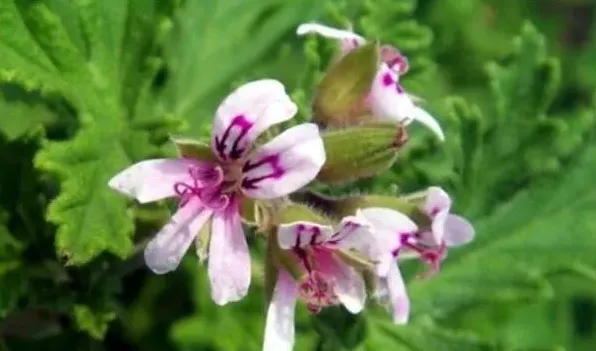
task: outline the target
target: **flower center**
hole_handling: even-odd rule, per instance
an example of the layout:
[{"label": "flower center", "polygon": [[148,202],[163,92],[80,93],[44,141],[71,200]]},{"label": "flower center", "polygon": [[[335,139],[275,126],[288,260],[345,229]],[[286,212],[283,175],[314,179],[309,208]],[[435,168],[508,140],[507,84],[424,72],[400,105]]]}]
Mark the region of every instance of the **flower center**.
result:
[{"label": "flower center", "polygon": [[178,206],[183,207],[189,203],[195,197],[199,199],[204,206],[213,209],[219,209],[224,208],[229,204],[230,196],[222,192],[223,172],[220,167],[211,165],[191,165],[188,170],[190,180],[185,182],[181,181],[174,184],[174,191],[178,196],[180,201]]},{"label": "flower center", "polygon": [[318,313],[325,307],[340,304],[337,296],[334,292],[333,283],[325,278],[319,271],[311,271],[306,279],[299,285],[299,296],[305,303],[310,313]]}]

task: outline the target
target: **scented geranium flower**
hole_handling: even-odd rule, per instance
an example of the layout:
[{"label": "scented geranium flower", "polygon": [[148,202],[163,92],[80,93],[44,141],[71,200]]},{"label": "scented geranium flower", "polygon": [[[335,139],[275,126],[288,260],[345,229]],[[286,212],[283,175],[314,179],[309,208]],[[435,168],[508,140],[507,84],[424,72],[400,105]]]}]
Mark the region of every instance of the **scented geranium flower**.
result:
[{"label": "scented geranium flower", "polygon": [[375,297],[392,312],[394,324],[406,324],[409,317],[409,301],[404,282],[397,263],[397,256],[403,244],[403,239],[414,236],[418,231],[417,225],[405,215],[392,209],[382,208],[365,208],[357,212],[357,216],[366,220],[369,224],[375,246],[369,248],[368,253],[381,259],[377,267],[377,275],[375,283]]},{"label": "scented geranium flower", "polygon": [[416,233],[412,235],[401,237],[404,254],[414,254],[431,265],[431,273],[438,271],[441,262],[446,256],[448,248],[464,245],[472,241],[475,235],[474,229],[470,222],[463,217],[450,213],[451,205],[452,201],[448,194],[442,189],[438,187],[431,187],[427,189],[425,197],[420,209],[422,213],[426,215],[430,219],[429,224],[422,228]]},{"label": "scented geranium flower", "polygon": [[211,218],[211,233],[208,252],[209,257],[208,266],[212,298],[219,305],[238,300],[246,295],[250,282],[250,262],[249,253],[241,222],[239,203],[243,197],[258,199],[271,199],[289,194],[309,183],[318,173],[325,161],[325,151],[317,126],[313,124],[303,124],[288,129],[263,145],[256,145],[255,140],[269,127],[292,118],[297,110],[296,105],[289,99],[282,84],[274,80],[259,80],[241,86],[226,98],[218,108],[213,125],[211,146],[215,157],[210,160],[199,160],[192,158],[146,160],[133,165],[115,176],[108,182],[110,187],[143,203],[151,202],[175,196],[180,200],[179,208],[170,221],[148,244],[145,250],[145,260],[148,267],[157,274],[163,274],[176,269],[182,258],[205,223]]},{"label": "scented geranium flower", "polygon": [[263,351],[288,351],[292,349],[294,341],[294,311],[297,300],[304,301],[310,312],[315,313],[326,307],[341,304],[352,313],[359,313],[364,307],[366,296],[365,283],[358,271],[340,259],[340,251],[362,248],[371,237],[367,235],[369,227],[367,223],[356,217],[346,217],[342,221],[338,229],[309,222],[297,222],[280,225],[278,229],[278,240],[280,248],[289,254],[289,258],[305,273],[301,279],[296,280],[287,271],[280,269],[278,278],[268,310]]},{"label": "scented geranium flower", "polygon": [[[398,50],[390,46],[386,45],[381,48],[381,63],[371,86],[368,96],[364,99],[364,103],[377,119],[395,121],[407,125],[415,120],[429,128],[440,140],[444,140],[444,133],[435,118],[417,105],[414,98],[405,91],[399,81],[399,77],[407,72],[409,66],[408,61]],[[301,24],[297,30],[297,35],[304,35],[310,33],[315,33],[325,37],[339,40],[342,52],[344,54],[358,47],[367,41],[363,38],[349,30],[341,30],[314,23]]]}]

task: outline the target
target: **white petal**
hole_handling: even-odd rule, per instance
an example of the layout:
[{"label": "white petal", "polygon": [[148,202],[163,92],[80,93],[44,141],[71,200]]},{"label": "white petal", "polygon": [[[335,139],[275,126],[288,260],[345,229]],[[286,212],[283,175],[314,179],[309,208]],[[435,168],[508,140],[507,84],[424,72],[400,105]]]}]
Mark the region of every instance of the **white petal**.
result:
[{"label": "white petal", "polygon": [[326,160],[324,145],[317,126],[312,123],[306,123],[288,129],[261,147],[257,151],[250,155],[244,169],[242,184],[242,190],[248,197],[260,199],[268,199],[275,198],[289,194],[305,186],[316,177]]},{"label": "white petal", "polygon": [[358,210],[359,215],[365,217],[373,227],[374,240],[371,243],[371,248],[374,249],[374,253],[380,254],[385,253],[389,253],[401,246],[401,235],[410,235],[414,233],[418,230],[417,226],[409,217],[402,213],[388,208],[371,207]]},{"label": "white petal", "polygon": [[334,287],[334,291],[342,305],[350,312],[354,314],[360,313],[364,307],[366,299],[366,290],[364,281],[361,275],[355,269],[344,263],[331,259],[329,260],[318,260],[318,263],[321,264],[321,271],[327,276],[332,278],[335,284]]},{"label": "white petal", "polygon": [[451,200],[448,194],[442,189],[438,187],[428,187],[424,208],[425,213],[432,219],[432,234],[435,245],[440,245],[444,238],[445,222],[449,213],[451,205]]},{"label": "white petal", "polygon": [[147,265],[155,274],[164,274],[176,269],[195,238],[205,223],[212,216],[212,211],[203,208],[198,200],[194,199],[177,211],[171,219],[149,243],[145,249],[144,256]]},{"label": "white petal", "polygon": [[278,225],[278,240],[280,248],[286,250],[298,247],[304,248],[305,247],[314,244],[320,244],[327,241],[332,236],[334,232],[332,227],[311,222],[302,221],[300,222],[296,222]]},{"label": "white petal", "polygon": [[211,296],[215,303],[219,305],[224,305],[230,302],[239,301],[247,294],[251,278],[251,264],[247,242],[243,231],[237,203],[232,203],[225,210],[216,212],[213,217],[209,251],[208,272],[211,284]]},{"label": "white petal", "polygon": [[407,124],[413,120],[412,111],[416,107],[408,94],[404,91],[399,84],[399,76],[385,64],[381,64],[380,68],[373,82],[369,96],[372,111],[374,116],[378,119],[398,122]]},{"label": "white petal", "polygon": [[327,38],[342,40],[354,41],[358,44],[361,44],[365,42],[365,39],[351,31],[345,30],[341,30],[323,25],[315,23],[306,23],[308,24],[303,24],[298,27],[297,32],[298,35],[303,35],[311,33],[315,33]]},{"label": "white petal", "polygon": [[189,169],[193,163],[189,160],[177,159],[154,159],[139,162],[133,165],[111,178],[108,183],[109,187],[142,203],[146,203],[160,200],[169,197],[175,196],[174,185],[177,182],[183,182],[190,181]]},{"label": "white petal", "polygon": [[288,274],[281,270],[274,291],[273,296],[268,308],[266,322],[263,351],[291,351],[293,347],[294,343],[295,326],[294,325],[295,305],[297,300],[298,292],[296,284]]},{"label": "white petal", "polygon": [[367,254],[365,248],[369,245],[371,240],[374,239],[373,233],[371,233],[372,227],[371,223],[367,219],[367,218],[357,213],[356,216],[348,216],[343,218],[339,224],[339,228],[330,239],[330,240],[338,245],[338,247],[346,249],[355,249]]},{"label": "white petal", "polygon": [[449,214],[446,219],[445,224],[445,228],[444,239],[447,246],[460,246],[468,243],[472,241],[475,235],[475,231],[472,225],[469,221],[462,217],[454,214]]},{"label": "white petal", "polygon": [[443,131],[437,120],[433,117],[427,112],[418,106],[414,106],[409,116],[410,117],[424,125],[430,129],[441,141],[445,141],[445,136]]},{"label": "white petal", "polygon": [[221,160],[237,159],[249,152],[254,142],[260,134],[273,125],[289,120],[297,113],[297,107],[286,93],[283,84],[276,80],[265,79],[247,83],[239,87],[226,98],[220,105],[216,113],[216,117],[213,124],[212,143],[213,150]]},{"label": "white petal", "polygon": [[399,324],[403,324],[407,323],[409,316],[410,305],[402,275],[397,264],[392,264],[386,279],[387,285],[387,291],[392,310],[394,323]]}]

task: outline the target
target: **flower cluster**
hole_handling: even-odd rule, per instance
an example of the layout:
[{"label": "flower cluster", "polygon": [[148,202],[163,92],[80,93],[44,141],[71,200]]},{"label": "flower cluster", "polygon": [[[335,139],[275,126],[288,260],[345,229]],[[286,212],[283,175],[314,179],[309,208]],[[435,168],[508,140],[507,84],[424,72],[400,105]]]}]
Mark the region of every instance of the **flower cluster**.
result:
[{"label": "flower cluster", "polygon": [[[224,99],[215,113],[210,144],[184,139],[172,139],[179,151],[179,158],[144,160],[124,170],[108,181],[111,188],[144,204],[172,197],[178,200],[178,209],[171,219],[147,245],[144,254],[146,264],[155,274],[164,274],[176,269],[194,241],[206,251],[212,299],[218,305],[240,300],[247,294],[251,279],[251,262],[243,224],[251,224],[269,238],[268,243],[276,281],[271,287],[264,342],[264,351],[292,350],[294,341],[294,308],[300,300],[313,314],[327,307],[340,304],[353,314],[363,310],[368,294],[389,308],[396,324],[406,323],[409,316],[409,301],[398,264],[400,258],[416,256],[430,267],[426,274],[437,272],[450,247],[464,244],[473,239],[474,231],[468,220],[450,213],[451,199],[441,188],[431,187],[419,193],[398,197],[376,195],[326,199],[334,204],[320,209],[316,203],[302,203],[292,196],[313,181],[325,181],[323,174],[358,174],[364,166],[369,173],[391,166],[377,154],[351,153],[348,148],[361,151],[367,148],[393,156],[407,139],[401,131],[410,122],[415,120],[425,125],[442,140],[444,135],[437,121],[420,107],[417,100],[404,91],[398,79],[408,71],[408,60],[394,47],[384,46],[365,51],[366,40],[356,34],[315,24],[306,24],[298,27],[298,34],[314,33],[339,40],[341,50],[330,69],[363,59],[374,64],[363,93],[341,103],[349,108],[333,109],[324,98],[320,106],[334,112],[333,118],[341,118],[348,113],[366,117],[337,129],[325,129],[314,123],[299,124],[280,132],[280,125],[294,117],[298,109],[288,96],[282,83],[272,79],[258,80],[242,85]],[[339,72],[340,79],[363,73],[355,69]],[[400,140],[386,140],[378,135],[386,135]],[[364,276],[370,278],[372,289],[365,283]],[[390,133],[378,134],[382,128],[389,128]],[[341,138],[347,132],[358,137]]]}]

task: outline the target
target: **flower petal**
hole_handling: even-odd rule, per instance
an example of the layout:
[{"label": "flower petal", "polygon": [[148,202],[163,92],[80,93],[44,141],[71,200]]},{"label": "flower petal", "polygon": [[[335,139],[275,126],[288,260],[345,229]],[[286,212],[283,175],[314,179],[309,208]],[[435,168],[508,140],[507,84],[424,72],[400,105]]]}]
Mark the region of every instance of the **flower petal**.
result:
[{"label": "flower petal", "polygon": [[451,200],[448,194],[442,189],[438,187],[428,187],[424,208],[425,213],[432,219],[432,235],[435,245],[440,245],[444,238],[445,222],[449,213],[451,205]]},{"label": "flower petal", "polygon": [[332,227],[315,223],[302,221],[303,222],[296,222],[278,225],[278,240],[280,248],[286,250],[298,247],[304,248],[309,245],[320,244],[327,241],[332,236],[334,232]]},{"label": "flower petal", "polygon": [[414,119],[415,121],[419,122],[429,128],[441,141],[445,141],[445,136],[443,131],[437,120],[433,117],[427,112],[418,106],[414,106],[410,113],[410,117]]},{"label": "flower petal", "polygon": [[219,305],[224,305],[230,302],[239,301],[247,294],[251,278],[251,264],[248,247],[241,223],[241,219],[237,202],[233,201],[226,209],[215,213],[212,222],[212,231],[209,248],[208,273],[211,284],[211,296],[215,303]]},{"label": "flower petal", "polygon": [[160,200],[169,197],[175,196],[174,183],[179,182],[190,181],[189,169],[195,163],[189,160],[179,159],[153,159],[139,162],[133,165],[111,178],[108,184],[109,187],[127,196],[134,198],[141,203],[146,203]]},{"label": "flower petal", "polygon": [[297,35],[303,35],[311,33],[315,33],[327,38],[337,39],[341,41],[342,47],[342,51],[346,52],[351,50],[361,45],[366,42],[364,38],[358,35],[351,31],[338,29],[315,23],[308,23],[300,25],[297,29]]},{"label": "flower petal", "polygon": [[382,63],[377,73],[372,85],[369,97],[369,101],[371,105],[371,109],[376,118],[383,120],[395,121],[407,124],[413,119],[410,115],[415,106],[407,93],[403,89],[399,83],[399,77],[397,73],[390,69],[387,64]]},{"label": "flower petal", "polygon": [[387,208],[372,207],[358,210],[357,215],[366,218],[372,227],[372,240],[369,242],[367,250],[369,257],[378,261],[376,274],[383,277],[387,275],[390,267],[393,263],[393,253],[401,247],[401,236],[409,236],[413,234],[418,230],[418,226],[408,217],[403,213]]},{"label": "flower petal", "polygon": [[411,95],[406,92],[399,83],[399,75],[389,68],[387,64],[382,64],[374,80],[369,97],[369,102],[371,106],[371,110],[377,119],[384,120],[396,121],[406,125],[415,120],[429,128],[432,132],[436,134],[442,142],[445,138],[442,129],[436,119],[423,109],[415,105],[414,100]]},{"label": "flower petal", "polygon": [[312,123],[306,123],[291,128],[283,132],[251,154],[243,169],[242,190],[248,197],[260,199],[270,199],[286,195],[300,189],[314,179],[324,164],[326,159],[324,145],[317,126]]},{"label": "flower petal", "polygon": [[418,229],[418,227],[409,217],[402,213],[388,208],[371,207],[358,210],[358,215],[365,217],[374,229],[375,239],[377,246],[386,250],[396,250],[400,245],[401,234],[408,235],[415,233]]},{"label": "flower petal", "polygon": [[402,275],[397,264],[392,264],[386,279],[388,297],[392,310],[394,323],[399,324],[406,324],[409,318],[410,305]]},{"label": "flower petal", "polygon": [[316,260],[320,270],[326,277],[334,282],[334,291],[340,301],[348,311],[354,314],[361,312],[364,307],[366,299],[366,290],[364,281],[361,275],[354,269],[348,265],[329,256],[324,253],[316,253]]},{"label": "flower petal", "polygon": [[466,219],[460,216],[452,214],[449,214],[446,219],[445,224],[444,240],[447,246],[458,246],[466,244],[472,241],[475,235],[475,231],[471,223]]},{"label": "flower petal", "polygon": [[356,216],[348,216],[343,218],[340,223],[339,228],[330,239],[330,241],[336,244],[339,248],[348,249],[354,249],[362,251],[366,253],[363,248],[369,245],[370,241],[373,237],[371,231],[373,228],[369,221],[358,212]]},{"label": "flower petal", "polygon": [[280,271],[277,283],[274,289],[273,296],[268,308],[265,330],[263,351],[291,351],[293,347],[294,343],[295,328],[294,324],[295,306],[298,295],[298,290],[296,284],[288,274],[284,271]]},{"label": "flower petal", "polygon": [[195,238],[205,223],[212,216],[212,211],[202,207],[198,199],[194,199],[178,210],[171,219],[151,241],[147,245],[144,252],[144,258],[147,265],[155,274],[164,274],[176,269]]},{"label": "flower petal", "polygon": [[219,107],[213,124],[212,147],[217,157],[222,160],[237,159],[249,152],[258,136],[273,125],[289,120],[297,113],[297,107],[286,93],[283,84],[276,80],[266,79],[247,83],[239,87],[226,98]]}]

